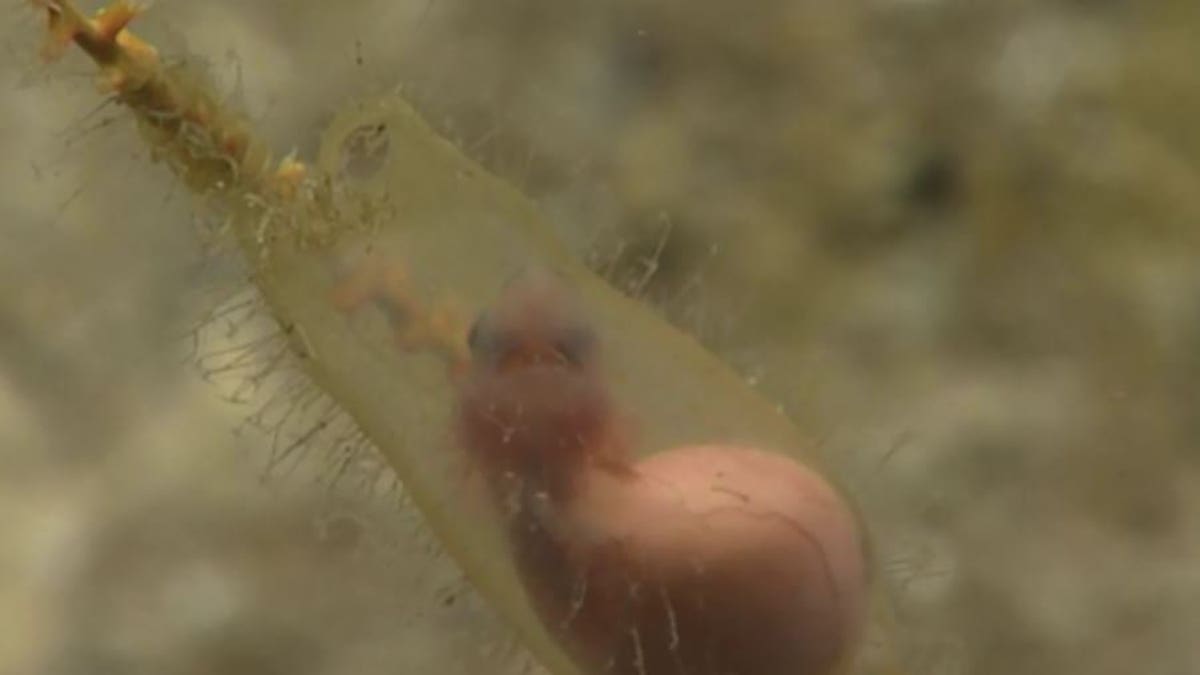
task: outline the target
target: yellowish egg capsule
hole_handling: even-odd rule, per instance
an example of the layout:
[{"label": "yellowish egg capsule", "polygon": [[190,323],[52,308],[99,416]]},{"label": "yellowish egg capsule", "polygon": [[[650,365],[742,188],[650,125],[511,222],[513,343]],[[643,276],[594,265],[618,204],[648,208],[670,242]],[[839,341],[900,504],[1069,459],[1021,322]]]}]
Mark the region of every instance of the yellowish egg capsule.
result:
[{"label": "yellowish egg capsule", "polygon": [[[868,587],[863,536],[847,498],[822,472],[807,442],[784,416],[700,345],[594,275],[559,243],[530,200],[467,159],[395,95],[349,105],[330,125],[314,165],[272,161],[238,116],[220,108],[211,92],[169,70],[123,28],[133,14],[110,10],[121,22],[85,19],[69,2],[44,2],[56,42],[75,41],[99,63],[119,100],[136,115],[155,153],[222,210],[255,284],[309,378],[349,415],[403,481],[407,492],[476,586],[513,623],[546,667],[554,673],[654,675],[819,675],[896,672],[878,649],[864,657],[858,646],[881,607]],[[463,482],[464,471],[483,478],[481,496]],[[372,140],[370,162],[354,162],[366,136]]]}]

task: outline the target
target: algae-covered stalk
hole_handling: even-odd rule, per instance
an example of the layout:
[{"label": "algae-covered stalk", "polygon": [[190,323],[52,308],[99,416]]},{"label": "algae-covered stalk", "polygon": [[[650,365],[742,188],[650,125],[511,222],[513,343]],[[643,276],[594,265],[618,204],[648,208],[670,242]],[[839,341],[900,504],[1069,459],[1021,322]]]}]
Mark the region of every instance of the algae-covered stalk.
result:
[{"label": "algae-covered stalk", "polygon": [[[352,105],[333,122],[315,166],[273,161],[237,116],[221,108],[200,77],[162,65],[154,50],[124,29],[137,12],[121,1],[89,20],[66,2],[41,2],[50,20],[52,48],[75,42],[97,62],[114,96],[135,114],[154,152],[226,218],[258,288],[309,377],[349,415],[404,481],[407,490],[472,580],[521,630],[530,646],[553,672],[713,675],[730,672],[779,673],[894,672],[879,653],[860,658],[856,650],[868,599],[864,542],[846,498],[820,472],[807,444],[785,417],[701,347],[595,277],[554,240],[534,205],[437,136],[407,104],[395,97]],[[347,159],[368,133],[382,155],[367,171],[349,172]],[[482,474],[490,499],[476,499],[462,478],[465,469]],[[515,273],[532,265],[543,272],[509,282]]]}]

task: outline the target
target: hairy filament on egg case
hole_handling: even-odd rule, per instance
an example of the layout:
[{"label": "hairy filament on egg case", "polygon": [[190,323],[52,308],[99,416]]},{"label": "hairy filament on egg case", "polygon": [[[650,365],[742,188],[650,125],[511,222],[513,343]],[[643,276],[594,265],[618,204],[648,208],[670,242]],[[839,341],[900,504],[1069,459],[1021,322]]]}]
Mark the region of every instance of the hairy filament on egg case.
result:
[{"label": "hairy filament on egg case", "polygon": [[[164,162],[192,192],[217,208],[222,233],[230,230],[250,265],[250,279],[259,289],[249,297],[237,296],[218,306],[186,332],[192,345],[190,358],[207,382],[236,382],[224,398],[238,404],[250,403],[268,378],[295,367],[292,357],[305,361],[315,355],[305,333],[270,296],[270,283],[265,283],[272,247],[286,239],[301,247],[328,244],[336,231],[326,223],[337,221],[342,229],[364,220],[333,217],[332,208],[333,182],[312,176],[307,166],[289,155],[276,163],[263,143],[252,135],[244,117],[223,107],[207,81],[185,65],[163,62],[155,48],[132,33],[127,26],[142,10],[127,0],[116,0],[89,18],[68,0],[30,0],[46,17],[48,32],[42,55],[47,60],[59,59],[71,43],[79,46],[100,68],[102,87],[108,95],[100,109],[116,101],[132,113],[156,160]],[[314,389],[307,374],[283,382],[246,422],[270,435],[273,448],[266,472],[271,473],[285,458],[299,454],[329,427],[330,412],[301,430],[296,441],[282,438],[313,402],[324,397],[333,410],[332,399]],[[202,350],[202,333],[216,326],[224,327],[225,335],[216,337],[216,345]],[[330,462],[343,474],[358,452]],[[251,334],[243,340],[228,343],[245,330]]]},{"label": "hairy filament on egg case", "polygon": [[32,0],[46,14],[49,32],[42,54],[48,61],[59,58],[69,44],[74,43],[100,67],[102,85],[112,98],[133,113],[157,160],[165,162],[197,195],[218,197],[228,208],[244,212],[239,222],[258,222],[257,229],[234,227],[236,236],[246,251],[264,255],[268,244],[301,220],[294,216],[301,211],[318,215],[325,182],[308,180],[308,167],[289,156],[275,163],[265,145],[251,134],[244,118],[224,108],[203,79],[186,67],[165,65],[155,48],[126,29],[141,10],[128,1],[117,0],[89,19],[68,0]]}]

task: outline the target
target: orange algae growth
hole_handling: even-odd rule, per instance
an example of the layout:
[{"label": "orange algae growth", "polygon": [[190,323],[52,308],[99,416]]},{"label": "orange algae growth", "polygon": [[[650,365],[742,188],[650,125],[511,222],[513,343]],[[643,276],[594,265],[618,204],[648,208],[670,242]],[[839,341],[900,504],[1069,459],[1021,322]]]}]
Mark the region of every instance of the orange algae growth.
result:
[{"label": "orange algae growth", "polygon": [[[89,20],[66,2],[40,2],[50,21],[50,55],[74,41],[100,65],[105,86],[134,113],[153,151],[220,213],[250,266],[251,277],[312,381],[341,406],[393,467],[411,496],[477,587],[517,626],[533,651],[553,673],[791,673],[896,672],[884,652],[857,650],[866,613],[883,617],[878,593],[868,594],[863,538],[843,495],[821,475],[805,441],[779,412],[698,345],[595,277],[553,239],[535,207],[509,186],[487,174],[432,131],[407,104],[395,97],[352,105],[329,127],[316,165],[273,161],[239,116],[222,109],[196,76],[163,67],[155,51],[124,29],[136,12],[122,1]],[[484,478],[486,498],[475,501],[464,487],[464,469]],[[513,279],[513,274],[532,265],[546,271]]]}]

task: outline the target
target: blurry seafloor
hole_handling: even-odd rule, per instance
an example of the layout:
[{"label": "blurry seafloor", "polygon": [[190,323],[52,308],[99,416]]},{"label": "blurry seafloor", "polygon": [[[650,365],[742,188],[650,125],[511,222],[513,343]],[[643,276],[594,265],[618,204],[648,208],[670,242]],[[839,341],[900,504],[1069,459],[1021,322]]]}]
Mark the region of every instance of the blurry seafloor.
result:
[{"label": "blurry seafloor", "polygon": [[[620,283],[640,278],[647,257],[659,266],[645,293],[753,381],[811,433],[862,501],[899,600],[900,638],[917,674],[1187,674],[1200,672],[1200,312],[1200,84],[1200,6],[1191,1],[1045,0],[695,1],[186,2],[161,0],[137,26],[166,52],[200,56],[279,150],[313,151],[323,125],[346,99],[401,86],[442,131],[542,203],[571,243]],[[266,439],[233,431],[248,409],[226,404],[187,367],[171,332],[198,315],[197,291],[235,284],[236,268],[198,262],[188,199],[161,169],[151,167],[120,111],[98,107],[90,66],[77,55],[46,69],[33,58],[40,29],[25,7],[9,6],[3,17],[0,189],[0,674],[459,674],[521,672],[527,659],[387,489],[323,488],[319,462],[261,481]]]}]

